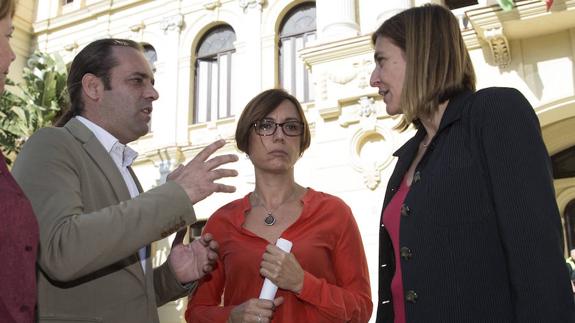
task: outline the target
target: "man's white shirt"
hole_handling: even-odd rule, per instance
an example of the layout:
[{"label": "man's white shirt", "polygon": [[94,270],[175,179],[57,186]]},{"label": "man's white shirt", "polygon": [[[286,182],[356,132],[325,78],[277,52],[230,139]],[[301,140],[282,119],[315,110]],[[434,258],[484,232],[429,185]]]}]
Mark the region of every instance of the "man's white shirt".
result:
[{"label": "man's white shirt", "polygon": [[[136,184],[128,169],[128,168],[137,157],[139,155],[136,151],[125,145],[120,143],[118,139],[101,127],[87,119],[81,116],[75,116],[75,118],[84,124],[87,128],[91,130],[102,145],[109,154],[118,168],[128,188],[131,198],[138,196],[139,192]],[[138,252],[143,270],[145,271],[145,263],[147,255],[147,246],[141,248]]]}]

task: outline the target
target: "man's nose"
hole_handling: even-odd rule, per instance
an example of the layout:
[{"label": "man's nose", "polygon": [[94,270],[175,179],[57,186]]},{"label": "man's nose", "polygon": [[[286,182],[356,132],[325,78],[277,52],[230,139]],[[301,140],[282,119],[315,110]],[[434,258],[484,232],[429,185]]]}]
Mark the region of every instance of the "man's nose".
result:
[{"label": "man's nose", "polygon": [[374,69],[371,74],[370,81],[370,85],[373,87],[378,87],[380,83],[379,73],[377,69],[378,68],[374,68]]},{"label": "man's nose", "polygon": [[159,94],[158,92],[153,85],[150,85],[150,86],[147,91],[146,96],[146,97],[151,99],[154,101],[158,99],[159,98]]}]

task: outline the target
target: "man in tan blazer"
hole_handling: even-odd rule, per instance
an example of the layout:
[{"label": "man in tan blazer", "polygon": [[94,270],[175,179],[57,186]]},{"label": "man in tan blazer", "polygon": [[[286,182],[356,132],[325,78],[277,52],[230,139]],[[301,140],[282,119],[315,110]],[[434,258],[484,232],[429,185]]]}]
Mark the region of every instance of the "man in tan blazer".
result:
[{"label": "man in tan blazer", "polygon": [[[83,322],[130,323],[159,322],[157,306],[189,294],[198,279],[211,270],[217,255],[217,244],[208,234],[186,246],[182,241],[186,226],[195,222],[194,204],[215,192],[233,192],[236,188],[213,182],[223,177],[236,176],[236,170],[218,168],[237,159],[235,155],[210,156],[226,143],[222,140],[209,145],[185,166],[181,166],[168,177],[168,182],[144,193],[129,166],[137,154],[125,145],[147,133],[153,101],[158,98],[151,68],[138,44],[129,40],[103,39],[91,43],[78,54],[72,63],[68,80],[71,107],[59,124],[63,127],[41,129],[28,140],[14,165],[13,174],[32,203],[40,228],[38,291],[39,322]],[[148,245],[179,230],[166,263],[155,269],[151,267]]]}]

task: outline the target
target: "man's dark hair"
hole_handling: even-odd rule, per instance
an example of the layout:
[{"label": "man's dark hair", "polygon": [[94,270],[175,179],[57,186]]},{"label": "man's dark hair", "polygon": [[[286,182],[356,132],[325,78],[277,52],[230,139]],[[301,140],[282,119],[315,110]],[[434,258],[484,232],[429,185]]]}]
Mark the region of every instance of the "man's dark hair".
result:
[{"label": "man's dark hair", "polygon": [[89,73],[94,75],[101,79],[106,90],[111,90],[110,77],[110,70],[119,64],[112,51],[113,47],[128,47],[143,51],[142,46],[138,43],[131,40],[107,38],[94,41],[88,45],[78,53],[72,62],[67,79],[67,88],[70,98],[70,106],[55,124],[57,126],[64,126],[73,116],[81,115],[84,109],[84,103],[82,99],[82,79],[84,75]]}]

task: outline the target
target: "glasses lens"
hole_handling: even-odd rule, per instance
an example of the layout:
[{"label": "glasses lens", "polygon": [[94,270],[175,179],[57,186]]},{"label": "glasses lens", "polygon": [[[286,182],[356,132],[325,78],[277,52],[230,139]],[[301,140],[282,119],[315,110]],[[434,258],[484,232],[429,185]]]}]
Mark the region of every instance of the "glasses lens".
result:
[{"label": "glasses lens", "polygon": [[284,123],[282,127],[285,134],[289,136],[298,136],[302,134],[304,129],[303,125],[304,124],[298,121],[289,121]]},{"label": "glasses lens", "polygon": [[273,121],[264,119],[257,122],[256,121],[255,127],[256,133],[259,135],[268,136],[273,134],[276,128],[276,123]]}]

